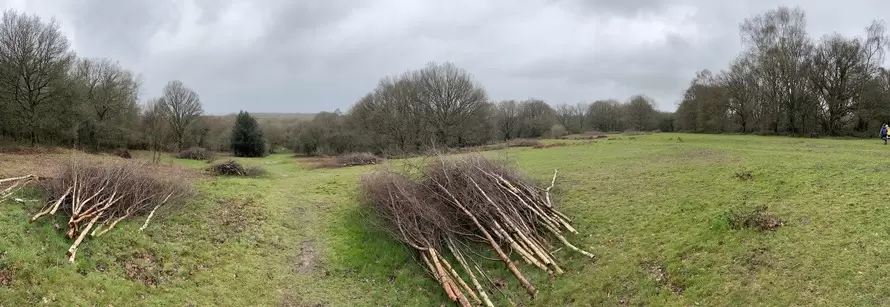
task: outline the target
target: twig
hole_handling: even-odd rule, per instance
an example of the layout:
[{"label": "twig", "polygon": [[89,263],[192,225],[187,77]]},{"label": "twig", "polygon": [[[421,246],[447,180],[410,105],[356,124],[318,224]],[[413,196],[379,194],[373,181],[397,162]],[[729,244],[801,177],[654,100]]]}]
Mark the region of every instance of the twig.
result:
[{"label": "twig", "polygon": [[172,191],[164,200],[154,207],[154,208],[150,213],[146,219],[146,220],[142,226],[139,230],[140,232],[147,228],[148,225],[154,214],[156,210],[168,200],[173,194]]},{"label": "twig", "polygon": [[69,249],[67,253],[69,257],[69,261],[73,263],[74,262],[77,249],[78,246],[82,241],[88,233],[93,224],[103,215],[99,214],[93,218],[90,222],[84,229]]}]

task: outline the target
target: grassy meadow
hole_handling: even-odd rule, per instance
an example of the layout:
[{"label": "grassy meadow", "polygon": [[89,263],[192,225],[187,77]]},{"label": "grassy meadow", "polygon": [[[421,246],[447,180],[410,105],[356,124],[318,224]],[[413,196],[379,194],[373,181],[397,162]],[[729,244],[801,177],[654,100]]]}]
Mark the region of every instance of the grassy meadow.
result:
[{"label": "grassy meadow", "polygon": [[[562,249],[555,254],[567,273],[551,279],[531,266],[522,267],[541,292],[531,301],[498,261],[485,266],[498,269],[513,302],[531,306],[645,305],[688,306],[889,305],[890,301],[890,147],[877,140],[799,139],[779,137],[673,134],[614,136],[607,140],[566,142],[565,146],[541,149],[517,148],[483,153],[505,159],[543,183],[558,169],[555,200],[581,234],[568,238],[597,256],[594,261]],[[63,256],[70,243],[56,227],[68,221],[60,217],[28,223],[29,217],[40,208],[39,195],[19,195],[26,203],[8,201],[0,204],[0,306],[52,305],[57,306],[436,306],[449,303],[440,286],[425,274],[409,249],[390,239],[374,222],[357,197],[358,177],[380,166],[312,170],[310,163],[286,153],[263,158],[238,160],[246,165],[263,167],[269,173],[258,178],[217,178],[197,174],[193,180],[201,196],[180,206],[164,208],[144,232],[138,232],[142,219],[123,223],[103,237],[85,240],[73,265]],[[761,206],[785,222],[774,232],[732,227],[730,212],[746,212]],[[206,162],[168,159],[164,161],[197,170],[208,166]],[[15,167],[16,160],[31,157],[0,157],[0,168]],[[498,304],[507,302],[502,294],[494,294]],[[749,173],[751,178],[739,178],[736,173]]]}]

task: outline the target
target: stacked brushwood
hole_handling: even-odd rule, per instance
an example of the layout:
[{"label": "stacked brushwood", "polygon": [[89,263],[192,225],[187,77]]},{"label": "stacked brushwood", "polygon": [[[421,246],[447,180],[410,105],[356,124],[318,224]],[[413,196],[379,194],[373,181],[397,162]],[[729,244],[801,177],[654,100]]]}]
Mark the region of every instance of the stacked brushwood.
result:
[{"label": "stacked brushwood", "polygon": [[265,171],[257,167],[245,167],[233,160],[231,160],[226,162],[214,165],[206,169],[208,171],[212,174],[219,176],[258,176],[263,174]]},{"label": "stacked brushwood", "polygon": [[[480,280],[490,280],[474,258],[479,258],[470,248],[474,242],[489,247],[533,298],[538,290],[521,271],[511,255],[516,254],[524,262],[552,275],[564,272],[555,259],[550,238],[554,238],[567,248],[588,257],[594,256],[570,243],[564,234],[578,232],[571,224],[571,219],[554,208],[550,195],[557,176],[556,170],[548,188],[540,188],[504,164],[477,156],[452,159],[440,157],[413,174],[388,170],[382,170],[362,178],[362,190],[368,203],[383,220],[393,237],[418,251],[420,259],[451,300],[463,306],[474,304],[492,306],[491,298]],[[469,283],[458,273],[459,268],[468,277]],[[457,263],[449,262],[447,255]]]},{"label": "stacked brushwood", "polygon": [[147,216],[140,230],[145,229],[159,207],[177,202],[191,194],[191,186],[186,182],[165,179],[148,170],[145,165],[130,161],[116,162],[98,162],[74,161],[63,166],[58,177],[38,180],[34,175],[0,180],[1,181],[16,181],[15,189],[30,185],[45,190],[47,197],[45,206],[29,220],[33,222],[44,216],[50,216],[60,212],[68,217],[66,237],[75,240],[66,253],[69,261],[73,262],[79,245],[88,236],[97,237],[105,234],[123,220],[139,216]]}]

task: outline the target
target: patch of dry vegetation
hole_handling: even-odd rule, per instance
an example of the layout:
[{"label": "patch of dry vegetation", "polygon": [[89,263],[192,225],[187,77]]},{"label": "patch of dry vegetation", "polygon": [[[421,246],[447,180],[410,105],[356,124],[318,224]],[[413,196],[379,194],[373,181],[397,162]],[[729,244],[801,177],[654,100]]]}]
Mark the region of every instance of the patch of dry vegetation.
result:
[{"label": "patch of dry vegetation", "polygon": [[181,151],[175,156],[180,159],[185,159],[205,161],[211,161],[215,159],[213,153],[203,148],[197,147],[192,147]]},{"label": "patch of dry vegetation", "polygon": [[507,146],[510,147],[530,147],[541,146],[542,144],[539,140],[531,139],[515,139],[507,142]]},{"label": "patch of dry vegetation", "polygon": [[327,168],[336,168],[379,164],[385,161],[385,159],[379,156],[366,152],[358,152],[354,153],[347,153],[332,157],[316,157],[301,160],[312,164],[311,169]]},{"label": "patch of dry vegetation", "polygon": [[561,147],[565,145],[565,143],[552,143],[548,144],[541,144],[534,146],[533,145],[533,149],[541,149],[550,148]]},{"label": "patch of dry vegetation", "polygon": [[785,221],[780,218],[773,213],[768,212],[768,207],[764,205],[765,206],[759,206],[750,211],[742,210],[733,210],[727,213],[727,217],[729,221],[730,225],[733,229],[752,229],[763,232],[774,231],[785,225]]},{"label": "patch of dry vegetation", "polygon": [[113,154],[114,155],[121,158],[128,159],[132,159],[133,157],[129,150],[124,148],[120,148],[120,149],[115,150]]},{"label": "patch of dry vegetation", "polygon": [[608,138],[608,134],[598,131],[587,131],[580,134],[576,134],[568,135],[561,137],[561,139],[574,140],[588,140],[603,139]]},{"label": "patch of dry vegetation", "polygon": [[341,166],[347,167],[352,166],[371,165],[378,164],[384,161],[384,159],[371,153],[365,152],[361,152],[357,153],[349,153],[340,155],[335,158],[336,163]]}]

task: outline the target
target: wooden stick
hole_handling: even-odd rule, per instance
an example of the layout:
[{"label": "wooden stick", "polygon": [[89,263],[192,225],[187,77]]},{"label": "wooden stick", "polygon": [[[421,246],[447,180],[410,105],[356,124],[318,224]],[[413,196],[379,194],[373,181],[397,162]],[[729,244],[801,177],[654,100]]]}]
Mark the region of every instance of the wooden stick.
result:
[{"label": "wooden stick", "polygon": [[447,246],[454,256],[459,263],[468,274],[477,291],[482,299],[484,303],[487,307],[494,307],[488,296],[486,292],[479,282],[475,275],[458,249],[454,247],[454,244],[449,237]]},{"label": "wooden stick", "polygon": [[554,187],[556,178],[559,169],[555,169],[554,172],[551,182],[550,186],[545,189],[545,195],[546,203],[547,207],[553,208],[552,207],[552,203],[550,197],[550,190]]},{"label": "wooden stick", "polygon": [[140,232],[146,229],[156,210],[168,200],[173,195],[172,191],[164,200],[157,205],[155,206],[146,219],[146,220],[143,225],[139,230]]},{"label": "wooden stick", "polygon": [[[545,265],[541,263],[527,251],[521,247],[516,242],[499,223],[495,221],[491,221],[497,230],[504,234],[508,243],[512,247],[524,257],[536,266],[549,273],[553,273]],[[507,226],[516,229],[518,228],[500,208],[485,192],[474,179],[468,177],[468,178],[482,195],[496,210],[501,216]],[[522,235],[517,231],[517,233],[522,239]]]},{"label": "wooden stick", "polygon": [[463,212],[467,215],[480,230],[498,255],[508,268],[517,278],[531,297],[535,297],[537,293],[537,289],[530,283],[507,256],[485,228],[479,221],[474,214],[471,213],[467,208],[463,206],[455,196],[443,186],[438,183],[436,184],[452,199],[454,204]]},{"label": "wooden stick", "polygon": [[477,306],[483,304],[476,294],[466,283],[460,276],[457,272],[444,257],[443,255],[437,254],[439,257],[441,262],[447,270],[449,271],[445,273],[450,273],[457,281],[460,286],[472,297]]},{"label": "wooden stick", "polygon": [[552,228],[549,228],[549,226],[544,226],[546,227],[567,247],[586,256],[590,258],[595,258],[595,256],[594,255],[590,253],[580,249],[571,244],[566,238],[561,235],[556,233]]},{"label": "wooden stick", "polygon": [[67,254],[69,257],[69,261],[73,263],[74,262],[77,249],[78,246],[82,241],[88,233],[90,229],[93,225],[102,215],[100,214],[95,216],[91,221],[84,229],[80,234],[68,251]]},{"label": "wooden stick", "polygon": [[516,306],[516,305],[509,297],[504,291],[497,287],[494,282],[479,266],[475,261],[471,259],[474,262],[474,266],[478,273],[482,276],[491,284],[493,288],[499,292],[508,302],[511,306]]},{"label": "wooden stick", "polygon": [[133,211],[128,210],[126,214],[120,217],[114,221],[105,229],[97,234],[96,237],[99,237],[103,235],[112,229],[118,223],[131,215]]},{"label": "wooden stick", "polygon": [[458,303],[458,296],[456,292],[446,274],[436,254],[436,250],[431,247],[428,251],[433,264],[434,264],[435,272],[441,281],[443,285],[450,300]]},{"label": "wooden stick", "polygon": [[37,220],[39,218],[43,216],[48,214],[50,215],[54,215],[59,206],[64,200],[65,198],[71,190],[70,186],[66,191],[64,195],[53,203],[50,204],[45,210],[38,213],[29,220],[29,222],[33,222]]},{"label": "wooden stick", "polygon": [[53,209],[52,209],[49,214],[52,215],[56,214],[55,213],[58,209],[60,205],[69,194],[73,191],[72,188],[73,187],[69,187],[60,199],[56,201],[57,202],[53,205]]},{"label": "wooden stick", "polygon": [[31,178],[35,176],[30,174],[28,175],[27,175],[19,177],[8,178],[4,179],[0,179],[0,183],[8,182],[10,181],[14,181]]}]

